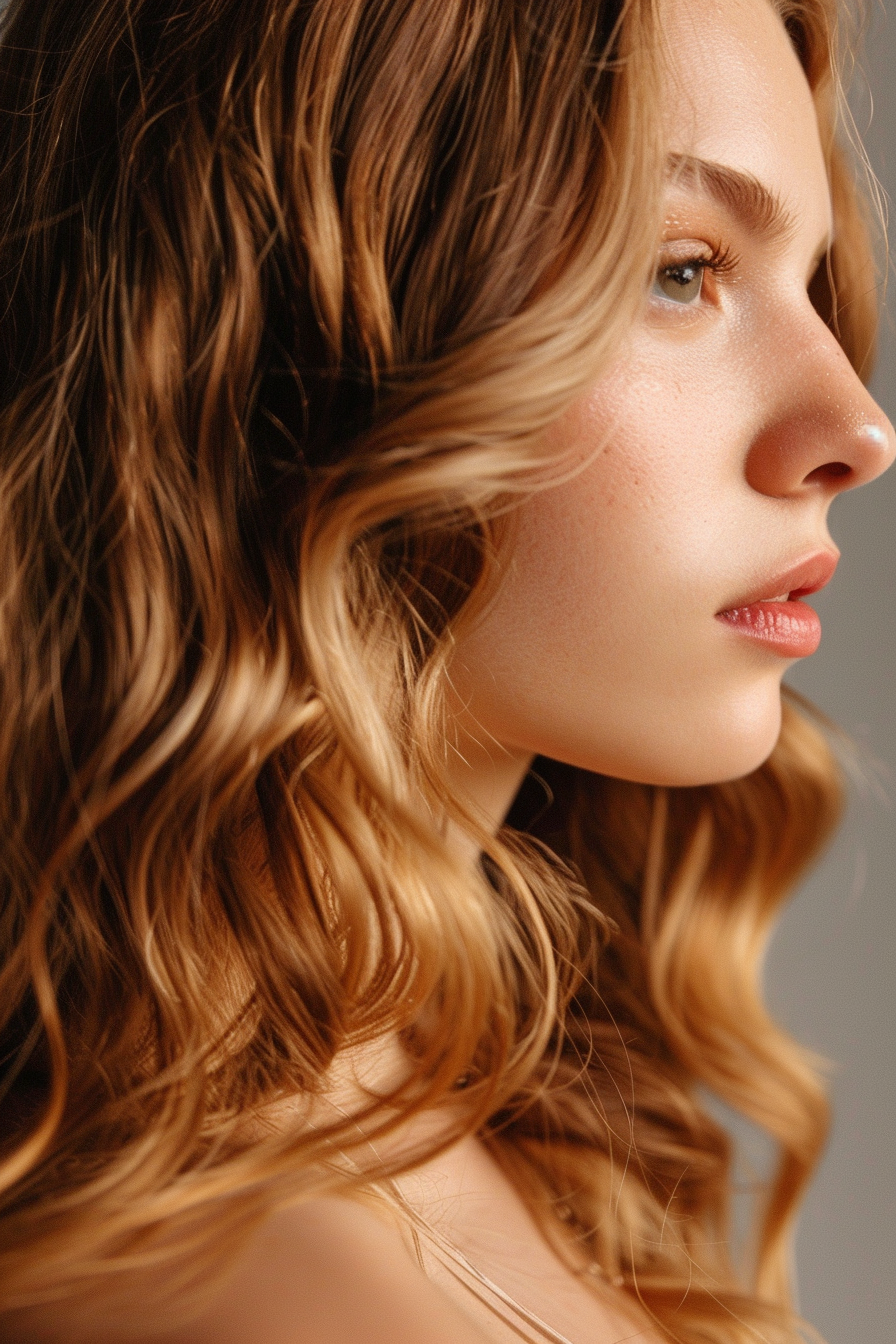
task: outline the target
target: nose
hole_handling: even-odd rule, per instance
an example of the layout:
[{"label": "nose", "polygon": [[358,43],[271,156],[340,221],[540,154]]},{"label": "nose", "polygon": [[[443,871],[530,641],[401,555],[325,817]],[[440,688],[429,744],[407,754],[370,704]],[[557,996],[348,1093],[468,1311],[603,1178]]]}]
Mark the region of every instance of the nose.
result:
[{"label": "nose", "polygon": [[751,444],[746,463],[746,478],[751,487],[764,495],[785,498],[814,494],[832,496],[871,481],[888,468],[896,457],[896,434],[891,423],[859,379],[832,332],[815,316],[811,337],[789,343],[794,353],[783,368],[779,362],[766,369],[765,376],[773,382],[771,414]]}]

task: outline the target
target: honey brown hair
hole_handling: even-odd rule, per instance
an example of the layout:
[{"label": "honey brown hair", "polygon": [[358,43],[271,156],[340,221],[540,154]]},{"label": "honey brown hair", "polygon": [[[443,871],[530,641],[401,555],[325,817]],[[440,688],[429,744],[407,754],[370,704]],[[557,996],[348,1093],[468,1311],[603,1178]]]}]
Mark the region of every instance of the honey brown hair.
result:
[{"label": "honey brown hair", "polygon": [[[546,462],[543,431],[602,368],[639,310],[653,264],[663,167],[657,96],[660,46],[654,0],[253,0],[10,0],[0,43],[0,761],[0,1051],[5,1116],[0,1184],[0,1311],[110,1300],[138,1275],[164,1265],[174,1310],[276,1202],[382,1180],[368,1140],[449,1099],[464,1130],[479,1130],[562,1252],[575,1237],[680,1341],[794,1340],[786,1261],[794,1211],[825,1136],[825,1102],[810,1060],[766,1016],[756,980],[775,910],[833,826],[840,792],[825,741],[792,704],[773,757],[749,779],[704,789],[652,789],[545,763],[554,803],[533,822],[522,797],[497,837],[484,833],[447,786],[445,676],[456,624],[486,597],[504,512]],[[835,17],[825,0],[779,6],[816,95],[831,176],[838,232],[812,293],[858,369],[870,366],[875,317],[862,212],[836,139]],[[774,1136],[781,1160],[760,1212],[753,1269],[735,1271],[726,1248],[731,1145],[699,1099],[706,1086]],[[413,1069],[391,1094],[322,1121],[335,1060],[388,1032],[401,1032]],[[482,848],[481,874],[471,874],[444,840],[449,818]]]}]

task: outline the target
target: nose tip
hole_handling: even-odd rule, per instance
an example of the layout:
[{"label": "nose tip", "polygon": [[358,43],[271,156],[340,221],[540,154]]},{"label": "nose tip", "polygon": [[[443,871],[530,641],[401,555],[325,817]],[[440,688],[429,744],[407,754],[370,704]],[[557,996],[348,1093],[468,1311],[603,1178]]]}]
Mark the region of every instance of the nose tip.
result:
[{"label": "nose tip", "polygon": [[753,488],[764,494],[782,497],[809,491],[837,495],[873,481],[891,466],[896,458],[896,431],[881,411],[880,416],[845,419],[835,416],[807,417],[799,413],[776,425],[753,440],[746,466],[747,479]]},{"label": "nose tip", "polygon": [[805,351],[800,377],[789,378],[781,399],[751,446],[746,463],[746,476],[751,486],[762,493],[780,497],[819,491],[830,497],[873,481],[896,461],[896,430],[847,361],[842,348],[827,339]]},{"label": "nose tip", "polygon": [[864,424],[861,429],[861,433],[867,439],[874,449],[882,454],[883,470],[887,469],[896,458],[896,431],[887,416],[882,416],[883,424],[871,422]]},{"label": "nose tip", "polygon": [[840,441],[828,458],[806,472],[803,484],[826,486],[836,493],[855,488],[873,481],[891,466],[896,458],[896,431],[887,417],[875,405],[875,418],[861,420],[841,432]]},{"label": "nose tip", "polygon": [[872,481],[888,469],[896,458],[896,430],[882,411],[878,418],[857,423],[842,435],[840,445],[842,461],[835,455],[806,472],[804,484],[828,485],[837,492],[854,488]]},{"label": "nose tip", "polygon": [[889,442],[892,436],[892,427],[889,435],[881,426],[877,424],[870,423],[862,426],[860,432],[874,445],[879,448],[886,449],[889,447]]},{"label": "nose tip", "polygon": [[874,419],[869,419],[860,424],[857,431],[858,449],[851,467],[856,478],[851,484],[863,484],[875,479],[891,467],[896,457],[896,430],[890,420],[879,408],[875,407],[878,412]]}]

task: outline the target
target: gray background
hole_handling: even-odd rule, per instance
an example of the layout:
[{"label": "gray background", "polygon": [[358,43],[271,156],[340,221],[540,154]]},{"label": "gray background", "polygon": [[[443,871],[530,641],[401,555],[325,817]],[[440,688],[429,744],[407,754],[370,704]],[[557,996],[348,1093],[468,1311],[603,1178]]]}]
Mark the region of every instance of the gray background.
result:
[{"label": "gray background", "polygon": [[[896,1000],[893,975],[896,958],[896,576],[896,466],[881,482],[836,501],[830,528],[844,554],[833,586],[816,600],[825,628],[822,651],[790,672],[788,679],[848,730],[863,750],[865,783],[853,788],[848,818],[832,848],[786,912],[770,950],[766,979],[769,1001],[790,1030],[834,1062],[832,1084],[836,1123],[829,1149],[805,1206],[798,1235],[797,1264],[801,1309],[831,1344],[893,1344],[896,1339]],[[887,195],[896,200],[896,6],[888,18],[880,0],[871,0],[869,32],[853,102],[868,154]],[[884,319],[878,369],[871,388],[896,423],[896,316]],[[896,275],[888,304],[896,315]],[[896,228],[890,224],[890,243],[896,256]]]},{"label": "gray background", "polygon": [[[795,1034],[834,1061],[835,1128],[826,1158],[807,1200],[798,1235],[797,1261],[802,1311],[831,1344],[892,1344],[896,1338],[896,1063],[896,714],[896,468],[869,488],[839,498],[832,511],[831,532],[844,554],[832,587],[816,599],[825,629],[820,653],[794,668],[787,679],[845,727],[859,744],[865,782],[853,787],[847,822],[827,856],[786,913],[769,955],[766,982],[771,1005]],[[896,5],[887,17],[879,0],[871,0],[869,34],[862,62],[867,79],[859,81],[852,100],[869,157],[887,194],[896,201]],[[896,278],[891,269],[888,304],[873,391],[891,419],[896,423]],[[891,220],[890,245],[896,256],[896,230]]]}]

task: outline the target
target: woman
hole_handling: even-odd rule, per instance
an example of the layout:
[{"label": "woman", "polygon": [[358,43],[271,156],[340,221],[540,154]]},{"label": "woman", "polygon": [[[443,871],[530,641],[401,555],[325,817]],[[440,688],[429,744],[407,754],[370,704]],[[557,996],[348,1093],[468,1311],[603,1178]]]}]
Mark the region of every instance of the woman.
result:
[{"label": "woman", "polygon": [[[861,212],[835,138],[835,26],[826,0],[437,0],[11,1],[0,51],[2,166],[3,851],[3,1140],[0,1300],[7,1340],[438,1344],[512,1340],[795,1341],[787,1272],[792,1217],[824,1137],[825,1101],[808,1059],[764,1014],[756,970],[772,915],[837,818],[837,773],[819,731],[780,692],[782,671],[818,645],[818,620],[800,599],[830,580],[837,560],[825,522],[834,495],[876,477],[894,458],[893,430],[860,383],[873,351],[873,277]],[[706,1087],[766,1129],[780,1148],[744,1265],[735,1265],[727,1224],[730,1143],[701,1100]]]}]

